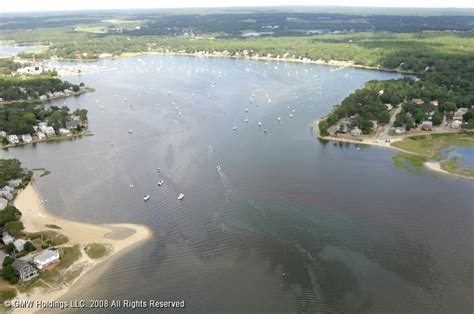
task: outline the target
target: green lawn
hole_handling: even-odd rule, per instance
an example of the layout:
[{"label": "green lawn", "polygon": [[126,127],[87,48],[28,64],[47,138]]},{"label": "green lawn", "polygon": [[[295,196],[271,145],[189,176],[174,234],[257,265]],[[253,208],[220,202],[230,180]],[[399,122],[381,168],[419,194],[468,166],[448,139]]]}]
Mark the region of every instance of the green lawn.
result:
[{"label": "green lawn", "polygon": [[89,244],[85,249],[85,251],[90,258],[95,259],[99,259],[105,256],[106,256],[107,252],[108,251],[106,246],[102,244],[96,243],[91,243],[93,244]]}]

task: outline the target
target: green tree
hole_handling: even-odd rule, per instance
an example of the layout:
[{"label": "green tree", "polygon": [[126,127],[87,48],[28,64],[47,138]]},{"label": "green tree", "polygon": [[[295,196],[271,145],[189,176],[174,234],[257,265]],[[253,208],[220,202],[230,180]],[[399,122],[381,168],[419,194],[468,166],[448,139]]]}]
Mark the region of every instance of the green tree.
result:
[{"label": "green tree", "polygon": [[6,255],[3,261],[2,266],[4,267],[8,265],[11,265],[15,259],[12,257],[8,255]]},{"label": "green tree", "polygon": [[4,225],[5,230],[6,230],[16,237],[22,235],[22,231],[24,228],[23,223],[20,221],[10,221]]},{"label": "green tree", "polygon": [[17,277],[15,268],[11,265],[8,265],[4,267],[2,273],[2,277],[6,280],[11,284],[16,284],[18,281],[18,277]]},{"label": "green tree", "polygon": [[432,117],[432,121],[434,125],[440,125],[442,123],[443,119],[443,114],[441,112],[437,111],[436,111]]},{"label": "green tree", "polygon": [[37,249],[36,248],[34,245],[31,241],[27,241],[24,245],[24,250],[27,252],[31,252]]},{"label": "green tree", "polygon": [[8,243],[5,247],[5,252],[9,254],[13,253],[15,251],[15,247],[13,243]]}]

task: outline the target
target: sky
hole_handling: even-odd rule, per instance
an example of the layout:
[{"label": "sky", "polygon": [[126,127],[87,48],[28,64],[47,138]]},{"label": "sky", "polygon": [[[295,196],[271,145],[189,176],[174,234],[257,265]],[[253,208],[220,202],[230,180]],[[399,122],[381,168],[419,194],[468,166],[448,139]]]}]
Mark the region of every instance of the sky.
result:
[{"label": "sky", "polygon": [[0,13],[9,12],[50,11],[77,10],[115,9],[152,8],[182,8],[205,7],[243,7],[264,6],[299,5],[326,6],[347,6],[370,7],[415,7],[438,8],[474,8],[474,0],[363,0],[256,0],[25,0],[21,1],[9,0],[0,0]]}]

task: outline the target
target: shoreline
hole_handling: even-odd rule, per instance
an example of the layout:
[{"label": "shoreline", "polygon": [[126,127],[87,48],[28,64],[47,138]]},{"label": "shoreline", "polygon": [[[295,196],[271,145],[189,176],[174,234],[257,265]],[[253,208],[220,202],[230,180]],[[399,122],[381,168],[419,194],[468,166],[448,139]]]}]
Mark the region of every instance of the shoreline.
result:
[{"label": "shoreline", "polygon": [[[93,62],[103,60],[111,60],[123,58],[147,55],[181,56],[201,58],[218,58],[237,59],[261,61],[284,62],[308,64],[318,65],[333,66],[345,68],[355,68],[404,74],[409,75],[417,75],[414,72],[388,68],[369,66],[359,64],[355,64],[352,60],[349,61],[333,60],[326,61],[321,59],[314,60],[306,57],[301,59],[297,58],[279,57],[255,56],[229,55],[222,52],[211,53],[195,52],[176,52],[170,51],[166,52],[154,51],[147,51],[143,52],[129,52],[123,53],[109,57],[101,58],[81,59],[59,58],[55,58],[54,61]],[[46,61],[52,59],[43,59]]]},{"label": "shoreline", "polygon": [[23,142],[16,144],[11,144],[1,145],[0,143],[0,149],[6,149],[20,147],[30,145],[34,145],[40,143],[56,142],[60,142],[68,140],[76,140],[86,136],[93,136],[94,134],[93,132],[88,129],[86,129],[80,132],[80,133],[68,136],[66,135],[56,135],[53,137],[46,138],[41,140],[32,140],[31,142],[27,143]]},{"label": "shoreline", "polygon": [[[81,249],[81,257],[73,263],[83,266],[81,273],[69,283],[65,286],[63,285],[59,288],[46,291],[40,288],[34,288],[27,293],[19,293],[15,299],[22,299],[38,301],[45,301],[56,300],[69,292],[79,280],[94,269],[96,269],[98,265],[116,258],[124,254],[148,240],[152,237],[152,231],[147,226],[134,224],[104,224],[98,225],[72,221],[56,217],[47,211],[41,200],[39,193],[30,182],[25,188],[19,192],[14,202],[14,206],[18,208],[22,214],[21,222],[22,221],[27,232],[49,231],[53,230],[68,237],[68,241],[65,245],[79,245]],[[112,248],[109,254],[99,259],[95,260],[89,258],[83,249],[86,245],[92,243],[99,243],[108,245]],[[49,229],[45,225],[52,224],[60,227],[62,229]],[[14,309],[15,311],[23,312],[27,309]],[[124,230],[127,236],[123,237]],[[31,312],[32,308],[26,311]],[[41,310],[36,308],[34,311]]]},{"label": "shoreline", "polygon": [[[332,136],[324,136],[324,137],[319,134],[319,122],[324,118],[320,118],[314,123],[314,127],[316,130],[317,138],[322,141],[331,141],[336,142],[351,143],[357,145],[364,145],[388,148],[409,154],[414,155],[418,155],[420,154],[411,151],[405,150],[401,148],[391,145],[392,143],[401,141],[407,138],[419,136],[420,135],[410,135],[402,137],[398,137],[390,139],[390,143],[380,142],[376,140],[363,138],[361,140],[357,139],[344,138],[340,138]],[[452,173],[443,169],[442,168],[440,163],[435,161],[427,161],[423,163],[423,164],[426,169],[436,173],[465,179],[474,180],[474,178],[455,173]],[[433,134],[445,134],[443,133],[430,133]],[[461,133],[460,131],[455,133]]]}]

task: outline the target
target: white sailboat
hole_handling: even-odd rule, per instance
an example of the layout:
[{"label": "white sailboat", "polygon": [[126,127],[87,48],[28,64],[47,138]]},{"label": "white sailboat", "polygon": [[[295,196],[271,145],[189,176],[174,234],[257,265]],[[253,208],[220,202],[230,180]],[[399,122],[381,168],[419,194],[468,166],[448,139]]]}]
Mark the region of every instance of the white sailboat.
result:
[{"label": "white sailboat", "polygon": [[144,197],[144,201],[146,201],[150,199],[150,195],[145,195]]},{"label": "white sailboat", "polygon": [[177,199],[180,200],[182,200],[184,198],[184,194],[182,193],[180,193]]}]

